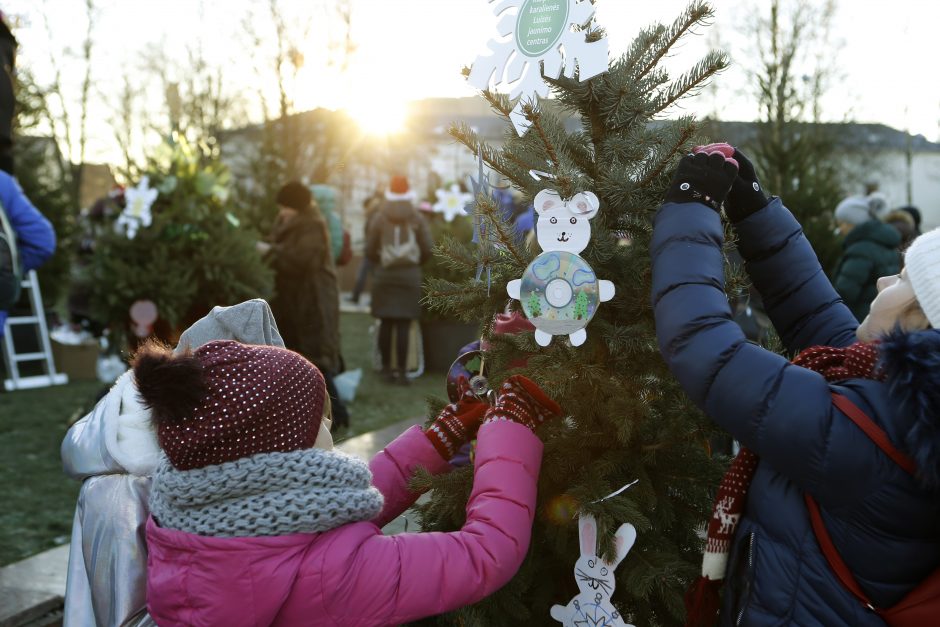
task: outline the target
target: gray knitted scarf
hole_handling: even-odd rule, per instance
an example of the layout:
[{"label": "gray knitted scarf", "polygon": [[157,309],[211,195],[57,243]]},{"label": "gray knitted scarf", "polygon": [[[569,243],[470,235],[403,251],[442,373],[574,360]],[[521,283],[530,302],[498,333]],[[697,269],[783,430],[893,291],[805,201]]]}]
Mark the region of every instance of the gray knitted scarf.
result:
[{"label": "gray knitted scarf", "polygon": [[151,513],[162,527],[207,536],[223,537],[272,536],[303,532],[323,532],[347,523],[374,519],[383,507],[383,496],[371,484],[372,476],[368,467],[361,459],[336,451],[308,449],[284,453],[263,453],[221,464],[183,471],[175,469],[164,457],[154,474],[150,498]]}]

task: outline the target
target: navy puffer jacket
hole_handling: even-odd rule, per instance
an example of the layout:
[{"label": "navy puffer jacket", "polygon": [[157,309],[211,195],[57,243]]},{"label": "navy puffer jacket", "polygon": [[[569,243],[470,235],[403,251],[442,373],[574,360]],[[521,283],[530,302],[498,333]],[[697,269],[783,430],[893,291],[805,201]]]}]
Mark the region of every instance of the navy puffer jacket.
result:
[{"label": "navy puffer jacket", "polygon": [[[661,353],[693,402],[761,458],[732,547],[721,615],[721,625],[884,625],[881,620],[852,597],[832,573],[815,540],[803,499],[804,490],[816,497],[836,547],[862,587],[877,605],[892,606],[940,564],[940,497],[929,486],[940,486],[940,332],[933,330],[888,338],[882,345],[881,355],[890,374],[887,382],[854,379],[835,384],[747,341],[733,321],[724,288],[722,261],[723,232],[718,214],[700,203],[664,204],[656,218],[652,245],[653,299]],[[799,225],[778,198],[765,208],[736,225],[747,270],[789,352],[796,352],[814,345],[845,346],[855,342],[857,322],[827,279]],[[907,475],[831,404],[831,391],[847,396],[885,430],[895,445],[915,458],[922,473],[918,480]]]}]

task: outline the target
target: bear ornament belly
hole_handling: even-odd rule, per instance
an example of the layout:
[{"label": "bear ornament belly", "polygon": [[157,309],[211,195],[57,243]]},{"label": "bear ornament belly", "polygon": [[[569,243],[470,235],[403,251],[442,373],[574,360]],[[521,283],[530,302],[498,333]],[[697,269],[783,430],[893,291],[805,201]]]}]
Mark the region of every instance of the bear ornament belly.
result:
[{"label": "bear ornament belly", "polygon": [[552,335],[568,335],[584,328],[594,315],[600,301],[599,286],[594,272],[584,259],[573,253],[559,251],[544,252],[529,264],[522,277],[520,299],[525,314],[534,325]]}]

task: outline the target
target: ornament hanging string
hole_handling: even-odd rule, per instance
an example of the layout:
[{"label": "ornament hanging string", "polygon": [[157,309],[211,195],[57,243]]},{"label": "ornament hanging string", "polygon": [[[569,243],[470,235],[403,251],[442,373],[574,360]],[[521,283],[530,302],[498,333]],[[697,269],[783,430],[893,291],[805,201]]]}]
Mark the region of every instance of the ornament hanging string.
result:
[{"label": "ornament hanging string", "polygon": [[488,262],[492,247],[492,235],[479,206],[479,200],[480,194],[492,199],[492,187],[484,169],[484,162],[482,152],[482,147],[478,147],[478,176],[470,179],[473,188],[474,200],[469,206],[472,212],[473,224],[473,242],[479,244],[481,260],[477,267],[476,280],[480,282],[485,269],[487,284],[487,295],[490,296],[491,284],[491,270]]},{"label": "ornament hanging string", "polygon": [[606,496],[591,502],[591,504],[602,502],[614,497],[618,495],[637,484],[640,481],[637,479],[625,485],[620,488],[614,492]]}]

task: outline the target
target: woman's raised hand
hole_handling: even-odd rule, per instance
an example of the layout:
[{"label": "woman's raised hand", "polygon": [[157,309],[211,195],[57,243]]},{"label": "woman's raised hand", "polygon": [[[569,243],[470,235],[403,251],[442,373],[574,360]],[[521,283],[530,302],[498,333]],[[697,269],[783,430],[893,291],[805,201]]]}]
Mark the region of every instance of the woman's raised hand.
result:
[{"label": "woman's raised hand", "polygon": [[731,157],[738,165],[738,174],[730,189],[725,202],[725,212],[729,220],[733,223],[738,222],[765,207],[769,202],[769,198],[765,193],[757,177],[755,169],[751,162],[740,150],[724,143],[697,147],[692,151],[709,153],[717,151],[727,157]]},{"label": "woman's raised hand", "polygon": [[692,153],[682,158],[678,166],[671,185],[664,196],[664,203],[673,202],[679,203],[692,202],[700,202],[718,212],[738,174],[738,165],[733,156],[734,149],[726,144],[714,144],[695,148]]}]

